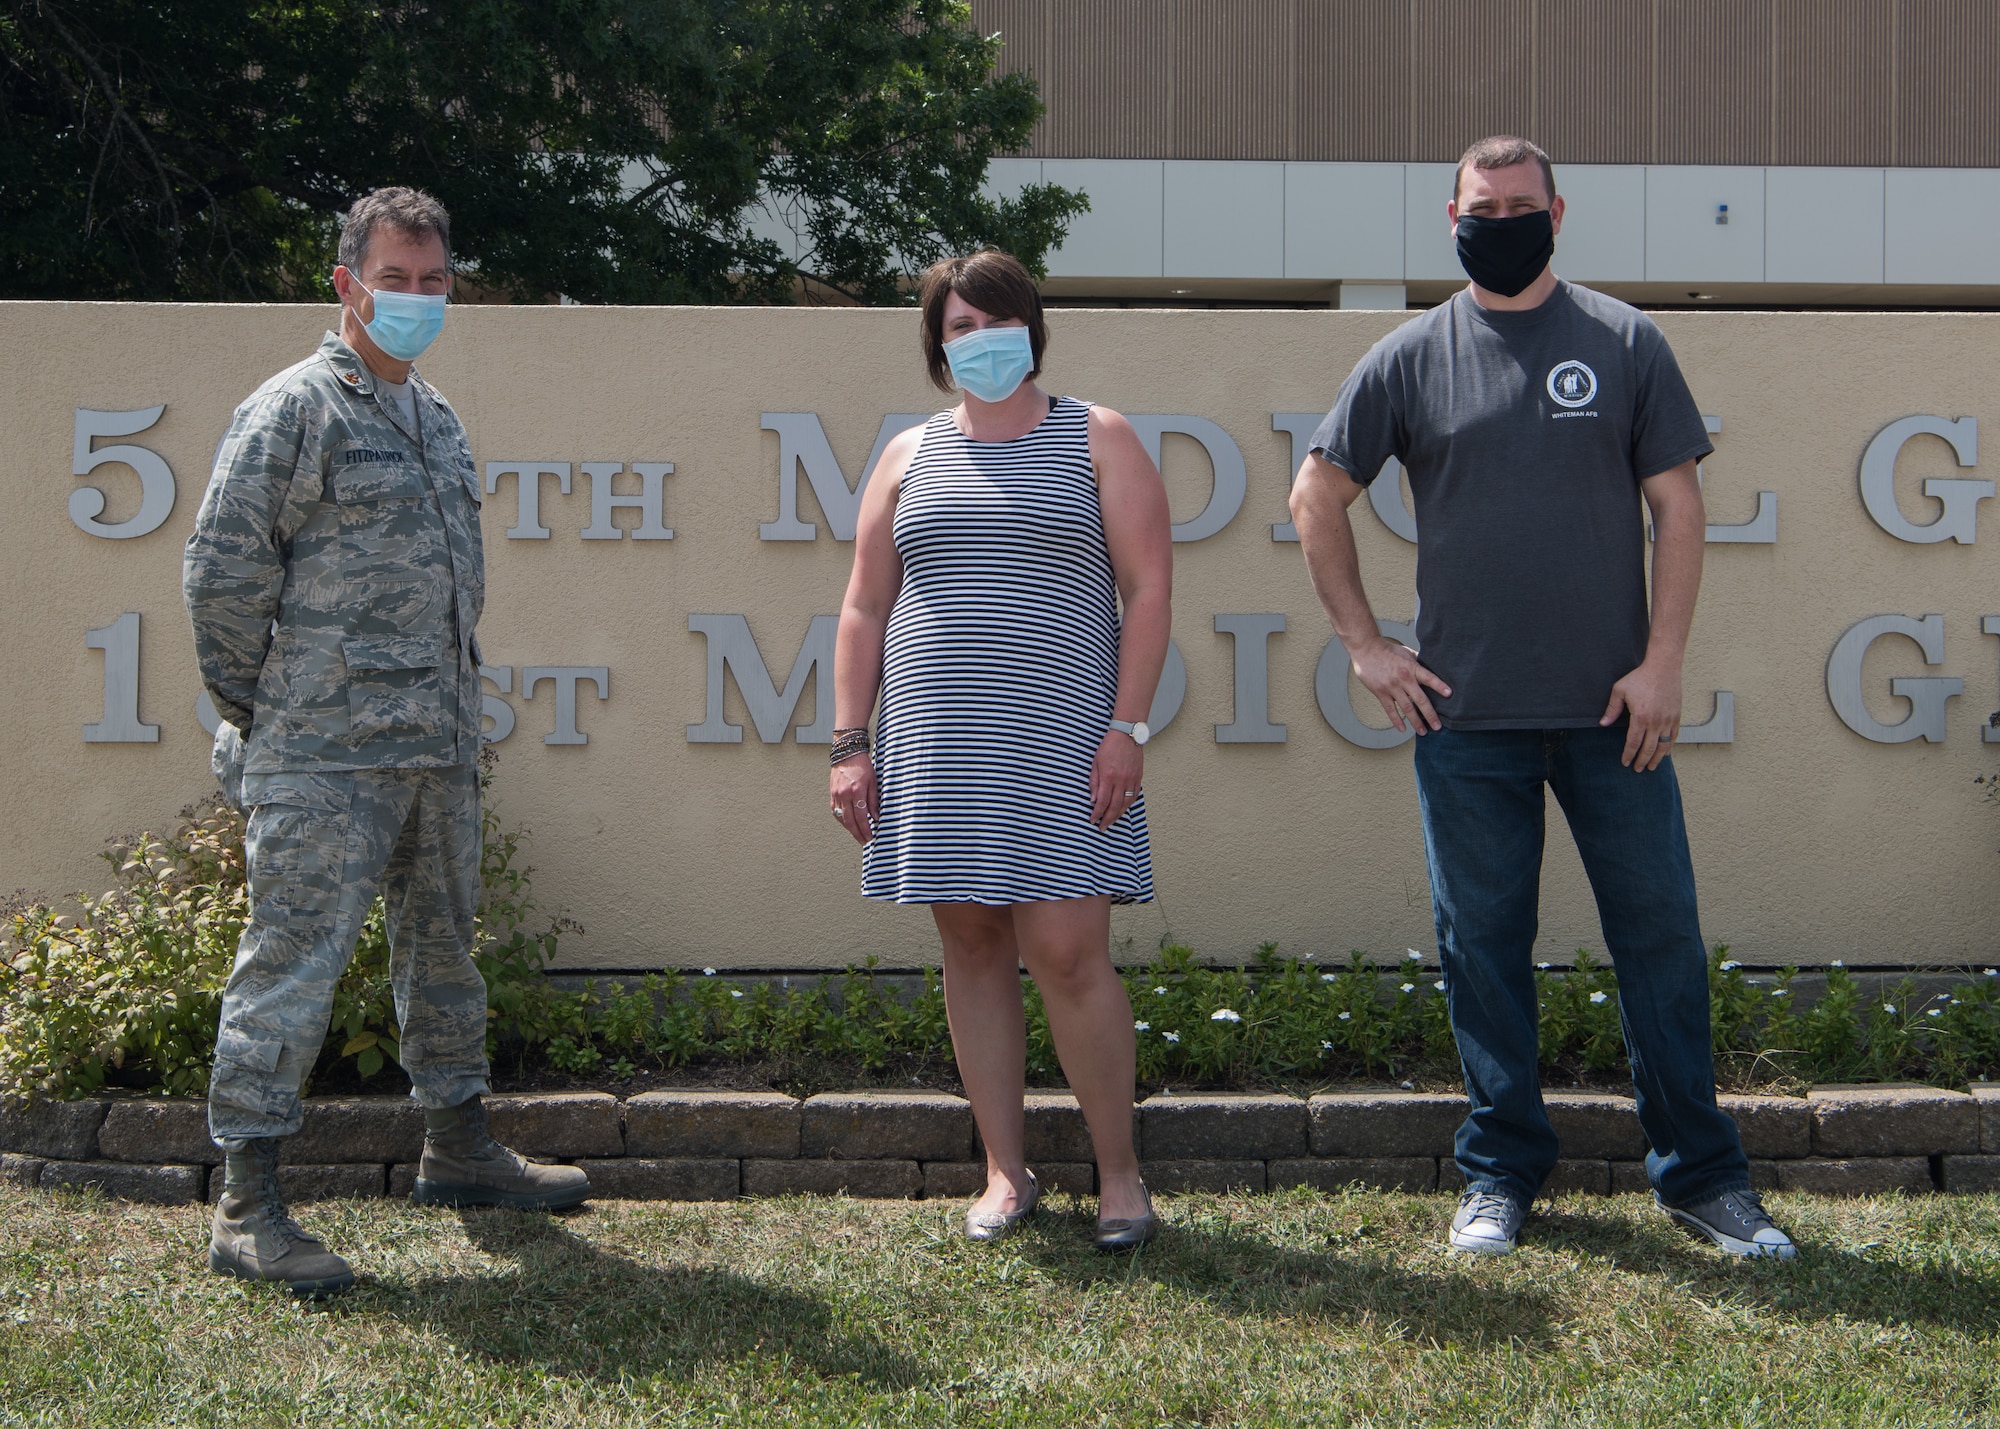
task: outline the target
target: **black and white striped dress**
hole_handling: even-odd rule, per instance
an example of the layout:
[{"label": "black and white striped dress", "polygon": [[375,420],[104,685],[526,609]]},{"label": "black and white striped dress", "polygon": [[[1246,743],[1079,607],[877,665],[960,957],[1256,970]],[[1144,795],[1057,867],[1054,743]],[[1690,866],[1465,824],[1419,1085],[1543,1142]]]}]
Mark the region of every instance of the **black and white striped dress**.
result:
[{"label": "black and white striped dress", "polygon": [[973,902],[988,905],[1106,895],[1119,904],[1151,900],[1153,885],[1143,797],[1106,831],[1091,824],[1090,771],[1115,699],[1120,629],[1116,592],[1088,444],[1087,404],[1065,396],[1035,430],[1009,443],[972,442],[945,412],[931,418],[899,490],[892,531],[903,569],[901,588],[887,623],[876,752],[882,811],[864,855],[863,894],[900,903]]}]

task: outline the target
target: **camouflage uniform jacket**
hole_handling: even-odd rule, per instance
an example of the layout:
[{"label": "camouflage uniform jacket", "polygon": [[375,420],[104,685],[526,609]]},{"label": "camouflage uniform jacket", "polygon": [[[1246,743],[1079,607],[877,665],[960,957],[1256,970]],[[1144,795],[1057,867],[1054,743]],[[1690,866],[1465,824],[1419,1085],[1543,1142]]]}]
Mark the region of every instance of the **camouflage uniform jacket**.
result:
[{"label": "camouflage uniform jacket", "polygon": [[438,767],[473,762],[479,753],[481,696],[474,631],[483,606],[484,580],[478,479],[463,426],[445,399],[412,373],[418,420],[412,433],[353,350],[329,332],[315,356],[266,381],[234,414],[184,555],[183,586],[203,682],[222,718],[244,734],[247,773]]}]

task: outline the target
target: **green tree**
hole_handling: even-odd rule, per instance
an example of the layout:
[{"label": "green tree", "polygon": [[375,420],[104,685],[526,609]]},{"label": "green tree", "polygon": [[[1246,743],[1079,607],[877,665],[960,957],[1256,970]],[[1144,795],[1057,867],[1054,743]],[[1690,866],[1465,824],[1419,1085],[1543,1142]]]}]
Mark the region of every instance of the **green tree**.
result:
[{"label": "green tree", "polygon": [[[555,293],[608,303],[783,301],[816,284],[870,304],[901,300],[907,276],[938,256],[986,243],[1009,249],[1035,270],[1086,200],[1047,184],[1001,199],[981,193],[989,158],[1022,147],[1043,106],[1027,76],[993,74],[997,43],[971,31],[968,6],[943,0],[135,0],[8,0],[0,16],[0,298],[326,299],[338,215],[360,193],[391,182],[428,188],[453,212],[455,257],[483,284],[532,302]],[[798,243],[773,241],[773,212],[789,222]]]}]

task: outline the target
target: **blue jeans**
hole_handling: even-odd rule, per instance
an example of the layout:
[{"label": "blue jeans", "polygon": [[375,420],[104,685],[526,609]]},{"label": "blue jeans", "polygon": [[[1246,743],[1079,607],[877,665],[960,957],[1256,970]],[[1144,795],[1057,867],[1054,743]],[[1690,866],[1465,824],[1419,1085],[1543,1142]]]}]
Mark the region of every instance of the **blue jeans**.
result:
[{"label": "blue jeans", "polygon": [[1716,1107],[1707,972],[1680,796],[1671,758],[1644,774],[1620,765],[1626,731],[1616,728],[1431,732],[1416,740],[1414,759],[1446,994],[1471,1108],[1456,1138],[1456,1159],[1471,1189],[1500,1191],[1526,1206],[1554,1166],[1560,1149],[1543,1104],[1538,1071],[1538,1001],[1531,960],[1537,932],[1547,784],[1566,816],[1597,902],[1604,939],[1618,977],[1620,1018],[1634,1078],[1639,1120],[1652,1148],[1646,1162],[1649,1179],[1665,1203],[1682,1206],[1751,1184],[1735,1123]]}]

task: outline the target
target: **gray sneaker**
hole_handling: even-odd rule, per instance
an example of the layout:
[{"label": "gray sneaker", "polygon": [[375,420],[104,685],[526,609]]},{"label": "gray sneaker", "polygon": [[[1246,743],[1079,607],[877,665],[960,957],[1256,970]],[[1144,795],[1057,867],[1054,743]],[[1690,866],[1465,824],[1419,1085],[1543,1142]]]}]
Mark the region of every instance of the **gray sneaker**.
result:
[{"label": "gray sneaker", "polygon": [[1793,1258],[1797,1250],[1792,1240],[1774,1224],[1754,1190],[1727,1191],[1707,1200],[1685,1207],[1670,1206],[1656,1195],[1656,1201],[1673,1220],[1714,1242],[1728,1253],[1741,1257]]},{"label": "gray sneaker", "polygon": [[1518,1231],[1525,1217],[1525,1208],[1505,1194],[1491,1191],[1468,1190],[1461,1196],[1449,1236],[1449,1245],[1454,1251],[1495,1256],[1509,1254],[1515,1249]]}]

